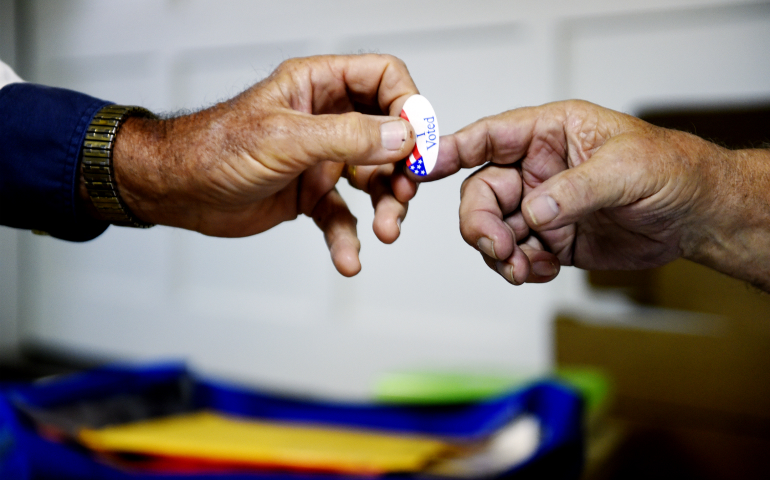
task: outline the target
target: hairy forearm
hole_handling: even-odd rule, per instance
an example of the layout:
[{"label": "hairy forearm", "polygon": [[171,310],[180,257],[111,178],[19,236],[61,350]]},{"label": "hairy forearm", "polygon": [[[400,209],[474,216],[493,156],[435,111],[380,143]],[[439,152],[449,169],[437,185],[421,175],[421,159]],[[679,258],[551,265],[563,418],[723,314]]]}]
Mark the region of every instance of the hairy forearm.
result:
[{"label": "hairy forearm", "polygon": [[[181,153],[193,140],[188,132],[175,132],[176,141],[170,142],[171,130],[179,123],[178,119],[160,120],[135,117],[130,117],[121,125],[113,150],[113,170],[119,194],[123,202],[133,215],[141,220],[151,223],[186,226],[191,222],[184,217],[185,208],[174,209],[174,206],[184,200],[183,192],[190,190],[183,184],[189,181],[190,165],[178,165],[179,159],[189,157]],[[91,202],[86,187],[81,167],[79,197],[87,212],[92,216],[101,219],[100,215]]]},{"label": "hairy forearm", "polygon": [[683,249],[684,257],[734,277],[748,282],[765,291],[770,292],[770,149],[726,150],[711,144],[705,151],[708,156],[705,160],[703,197],[712,199],[696,218],[697,222],[691,225],[691,234],[687,237],[690,245]]},{"label": "hairy forearm", "polygon": [[115,175],[120,194],[127,207],[138,217],[152,223],[169,224],[168,219],[162,217],[159,207],[169,201],[170,192],[174,190],[174,176],[180,171],[172,167],[174,154],[169,149],[167,136],[170,120],[154,120],[138,118],[130,118],[123,124],[117,137],[114,155]]}]

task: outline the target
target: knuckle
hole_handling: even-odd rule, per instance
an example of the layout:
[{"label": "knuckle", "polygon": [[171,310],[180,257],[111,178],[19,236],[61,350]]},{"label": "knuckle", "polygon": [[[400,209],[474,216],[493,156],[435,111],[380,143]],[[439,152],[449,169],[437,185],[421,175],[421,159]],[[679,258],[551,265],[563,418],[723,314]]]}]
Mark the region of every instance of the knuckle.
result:
[{"label": "knuckle", "polygon": [[580,99],[571,99],[565,101],[565,105],[570,111],[579,110],[585,110],[591,105],[590,102]]},{"label": "knuckle", "polygon": [[308,62],[308,58],[291,58],[283,61],[275,70],[273,74],[274,78],[282,79],[282,81],[295,81],[302,77],[302,72],[307,69]]},{"label": "knuckle", "polygon": [[297,69],[303,60],[299,58],[291,58],[286,60],[285,60],[278,66],[277,70],[282,71],[289,71]]},{"label": "knuckle", "polygon": [[393,65],[401,69],[406,70],[407,70],[407,67],[405,62],[401,59],[400,58],[390,54],[385,54],[384,57]]}]

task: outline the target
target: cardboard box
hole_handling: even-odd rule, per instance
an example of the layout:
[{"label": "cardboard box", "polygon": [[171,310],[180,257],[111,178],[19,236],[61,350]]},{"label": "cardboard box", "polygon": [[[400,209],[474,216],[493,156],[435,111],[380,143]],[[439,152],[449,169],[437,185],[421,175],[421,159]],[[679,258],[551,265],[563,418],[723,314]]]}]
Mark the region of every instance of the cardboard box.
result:
[{"label": "cardboard box", "polygon": [[616,431],[622,425],[623,435],[615,435],[615,446],[604,448],[609,453],[592,464],[589,459],[587,471],[590,478],[621,478],[677,474],[677,478],[770,478],[770,380],[770,336],[755,334],[725,316],[652,308],[641,308],[636,312],[612,318],[572,313],[560,313],[555,324],[557,366],[589,366],[605,371],[614,386],[614,400],[610,408],[608,422]]}]

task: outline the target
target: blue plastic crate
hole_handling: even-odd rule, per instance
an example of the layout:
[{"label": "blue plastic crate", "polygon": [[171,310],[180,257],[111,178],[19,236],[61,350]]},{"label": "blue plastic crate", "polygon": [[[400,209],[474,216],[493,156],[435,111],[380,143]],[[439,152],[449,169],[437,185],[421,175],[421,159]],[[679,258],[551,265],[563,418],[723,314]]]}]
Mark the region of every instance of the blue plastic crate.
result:
[{"label": "blue plastic crate", "polygon": [[[4,387],[0,396],[0,478],[5,480],[62,479],[94,480],[101,479],[166,479],[353,480],[357,480],[357,476],[307,473],[162,474],[141,474],[122,470],[97,462],[83,449],[42,438],[15,405],[22,404],[49,409],[77,402],[102,399],[120,395],[139,395],[182,384],[186,386],[185,400],[191,409],[204,408],[231,414],[274,420],[300,421],[442,436],[463,440],[482,438],[506,424],[518,415],[527,413],[538,417],[542,430],[540,446],[531,458],[496,478],[579,478],[583,460],[582,403],[578,394],[566,386],[549,381],[539,382],[495,398],[479,402],[436,406],[406,406],[375,404],[354,404],[298,399],[245,389],[219,382],[197,378],[182,365],[157,365],[146,367],[111,366],[42,382]],[[411,475],[386,475],[386,477],[407,478]]]}]

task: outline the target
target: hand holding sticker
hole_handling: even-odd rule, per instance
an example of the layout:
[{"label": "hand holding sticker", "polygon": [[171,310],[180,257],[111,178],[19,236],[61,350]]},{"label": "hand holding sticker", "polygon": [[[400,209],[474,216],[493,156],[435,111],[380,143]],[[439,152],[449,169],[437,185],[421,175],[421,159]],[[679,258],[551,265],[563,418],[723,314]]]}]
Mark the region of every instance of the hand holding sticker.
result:
[{"label": "hand holding sticker", "polygon": [[400,116],[411,123],[415,131],[416,137],[415,147],[407,160],[407,166],[412,173],[419,176],[426,176],[432,171],[436,164],[439,150],[439,128],[434,109],[426,98],[420,95],[413,95],[406,100]]}]

